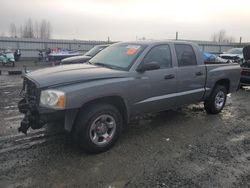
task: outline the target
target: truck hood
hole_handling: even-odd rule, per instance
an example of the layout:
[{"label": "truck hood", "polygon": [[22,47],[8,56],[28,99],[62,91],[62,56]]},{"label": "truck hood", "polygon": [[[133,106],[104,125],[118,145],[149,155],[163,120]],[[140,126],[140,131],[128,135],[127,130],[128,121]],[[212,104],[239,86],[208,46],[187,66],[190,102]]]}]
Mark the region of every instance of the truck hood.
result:
[{"label": "truck hood", "polygon": [[73,57],[66,58],[62,60],[61,61],[62,64],[79,63],[83,63],[86,62],[92,58],[89,56],[75,56]]},{"label": "truck hood", "polygon": [[56,87],[71,84],[90,81],[98,80],[103,79],[107,79],[122,78],[127,77],[128,73],[129,72],[117,70],[102,67],[88,64],[74,64],[72,65],[65,65],[48,68],[42,69],[28,73],[24,76],[26,77],[30,80],[34,82],[38,88]]}]

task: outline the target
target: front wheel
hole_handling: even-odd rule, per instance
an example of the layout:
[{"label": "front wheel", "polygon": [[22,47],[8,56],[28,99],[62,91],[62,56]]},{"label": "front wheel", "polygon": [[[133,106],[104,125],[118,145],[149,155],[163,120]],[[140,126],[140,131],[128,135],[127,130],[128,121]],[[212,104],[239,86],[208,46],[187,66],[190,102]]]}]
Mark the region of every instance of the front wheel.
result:
[{"label": "front wheel", "polygon": [[118,138],[121,132],[122,126],[122,117],[120,113],[113,105],[102,103],[98,104],[95,104],[85,109],[81,110],[77,119],[73,133],[74,138],[79,144],[82,148],[91,153],[100,153],[105,151],[109,149],[114,145]]},{"label": "front wheel", "polygon": [[221,85],[217,85],[209,97],[204,103],[205,109],[208,112],[206,113],[215,114],[219,114],[217,113],[221,112],[225,105],[227,97],[227,91],[226,87]]}]

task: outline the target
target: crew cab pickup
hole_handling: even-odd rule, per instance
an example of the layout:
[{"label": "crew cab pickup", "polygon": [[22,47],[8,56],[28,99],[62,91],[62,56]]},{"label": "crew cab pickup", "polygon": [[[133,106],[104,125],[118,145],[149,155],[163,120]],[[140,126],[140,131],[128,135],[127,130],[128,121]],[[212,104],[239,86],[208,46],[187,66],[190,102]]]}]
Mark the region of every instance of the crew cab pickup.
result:
[{"label": "crew cab pickup", "polygon": [[50,122],[59,121],[63,121],[65,130],[71,132],[75,140],[88,152],[97,153],[107,150],[113,146],[117,140],[122,130],[129,122],[132,117],[147,113],[153,113],[179,107],[193,103],[204,102],[205,109],[208,113],[215,114],[219,113],[223,108],[226,102],[227,94],[236,91],[239,85],[241,68],[238,64],[206,63],[203,60],[202,53],[197,45],[189,42],[173,41],[139,41],[135,42],[125,42],[113,44],[99,53],[86,64],[67,65],[43,69],[31,72],[24,76],[23,89],[21,93],[23,97],[19,103],[19,112],[26,114],[20,125],[19,131],[26,133],[29,127],[37,129]]}]

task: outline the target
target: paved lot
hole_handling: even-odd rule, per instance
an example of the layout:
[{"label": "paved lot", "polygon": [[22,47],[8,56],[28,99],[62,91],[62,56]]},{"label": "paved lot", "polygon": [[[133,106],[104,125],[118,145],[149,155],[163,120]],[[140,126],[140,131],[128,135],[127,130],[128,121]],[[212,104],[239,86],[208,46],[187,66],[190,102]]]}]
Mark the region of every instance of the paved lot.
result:
[{"label": "paved lot", "polygon": [[150,115],[132,123],[112,150],[99,155],[90,155],[80,150],[72,141],[69,135],[61,130],[61,125],[50,125],[39,130],[29,132],[27,136],[18,133],[17,130],[22,116],[17,109],[18,94],[21,87],[22,81],[20,76],[0,75],[0,82],[0,187],[250,187],[250,90],[241,90],[229,97],[224,111],[218,115],[207,115],[202,104],[192,105],[181,109]]}]

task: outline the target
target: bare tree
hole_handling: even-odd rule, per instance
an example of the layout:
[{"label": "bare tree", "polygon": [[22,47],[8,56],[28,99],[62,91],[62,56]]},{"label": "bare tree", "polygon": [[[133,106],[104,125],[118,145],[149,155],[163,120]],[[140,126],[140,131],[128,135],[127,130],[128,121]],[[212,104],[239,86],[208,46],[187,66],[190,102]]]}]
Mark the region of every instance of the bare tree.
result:
[{"label": "bare tree", "polygon": [[40,36],[40,28],[39,27],[40,25],[38,21],[36,21],[34,25],[34,36],[35,38],[39,38]]},{"label": "bare tree", "polygon": [[9,32],[10,36],[13,37],[17,37],[17,31],[15,23],[11,23],[10,25]]},{"label": "bare tree", "polygon": [[37,21],[35,21],[34,25],[33,23],[32,19],[29,18],[22,26],[21,24],[17,30],[17,28],[14,22],[10,24],[9,33],[11,37],[15,37],[32,38],[36,38],[47,39],[51,38],[51,34],[52,28],[49,21],[48,21],[44,19],[39,22]]},{"label": "bare tree", "polygon": [[33,21],[29,18],[26,22],[23,29],[23,36],[21,37],[28,38],[34,38],[34,34]]},{"label": "bare tree", "polygon": [[213,42],[222,42],[231,43],[235,41],[234,37],[230,36],[228,36],[226,35],[226,31],[223,29],[222,28],[219,32],[212,34],[211,39]]},{"label": "bare tree", "polygon": [[219,40],[217,39],[218,37],[217,33],[213,33],[211,37],[211,39],[213,42],[217,42]]},{"label": "bare tree", "polygon": [[41,21],[40,26],[40,38],[43,39],[47,39],[51,38],[51,26],[49,21],[46,21],[45,19]]},{"label": "bare tree", "polygon": [[227,36],[226,42],[228,43],[232,43],[236,41],[234,37],[232,36],[228,37]]},{"label": "bare tree", "polygon": [[21,25],[18,30],[18,35],[19,37],[23,37],[24,33],[23,35],[23,27]]},{"label": "bare tree", "polygon": [[223,29],[219,31],[218,34],[218,42],[224,42],[226,39],[226,31]]}]

